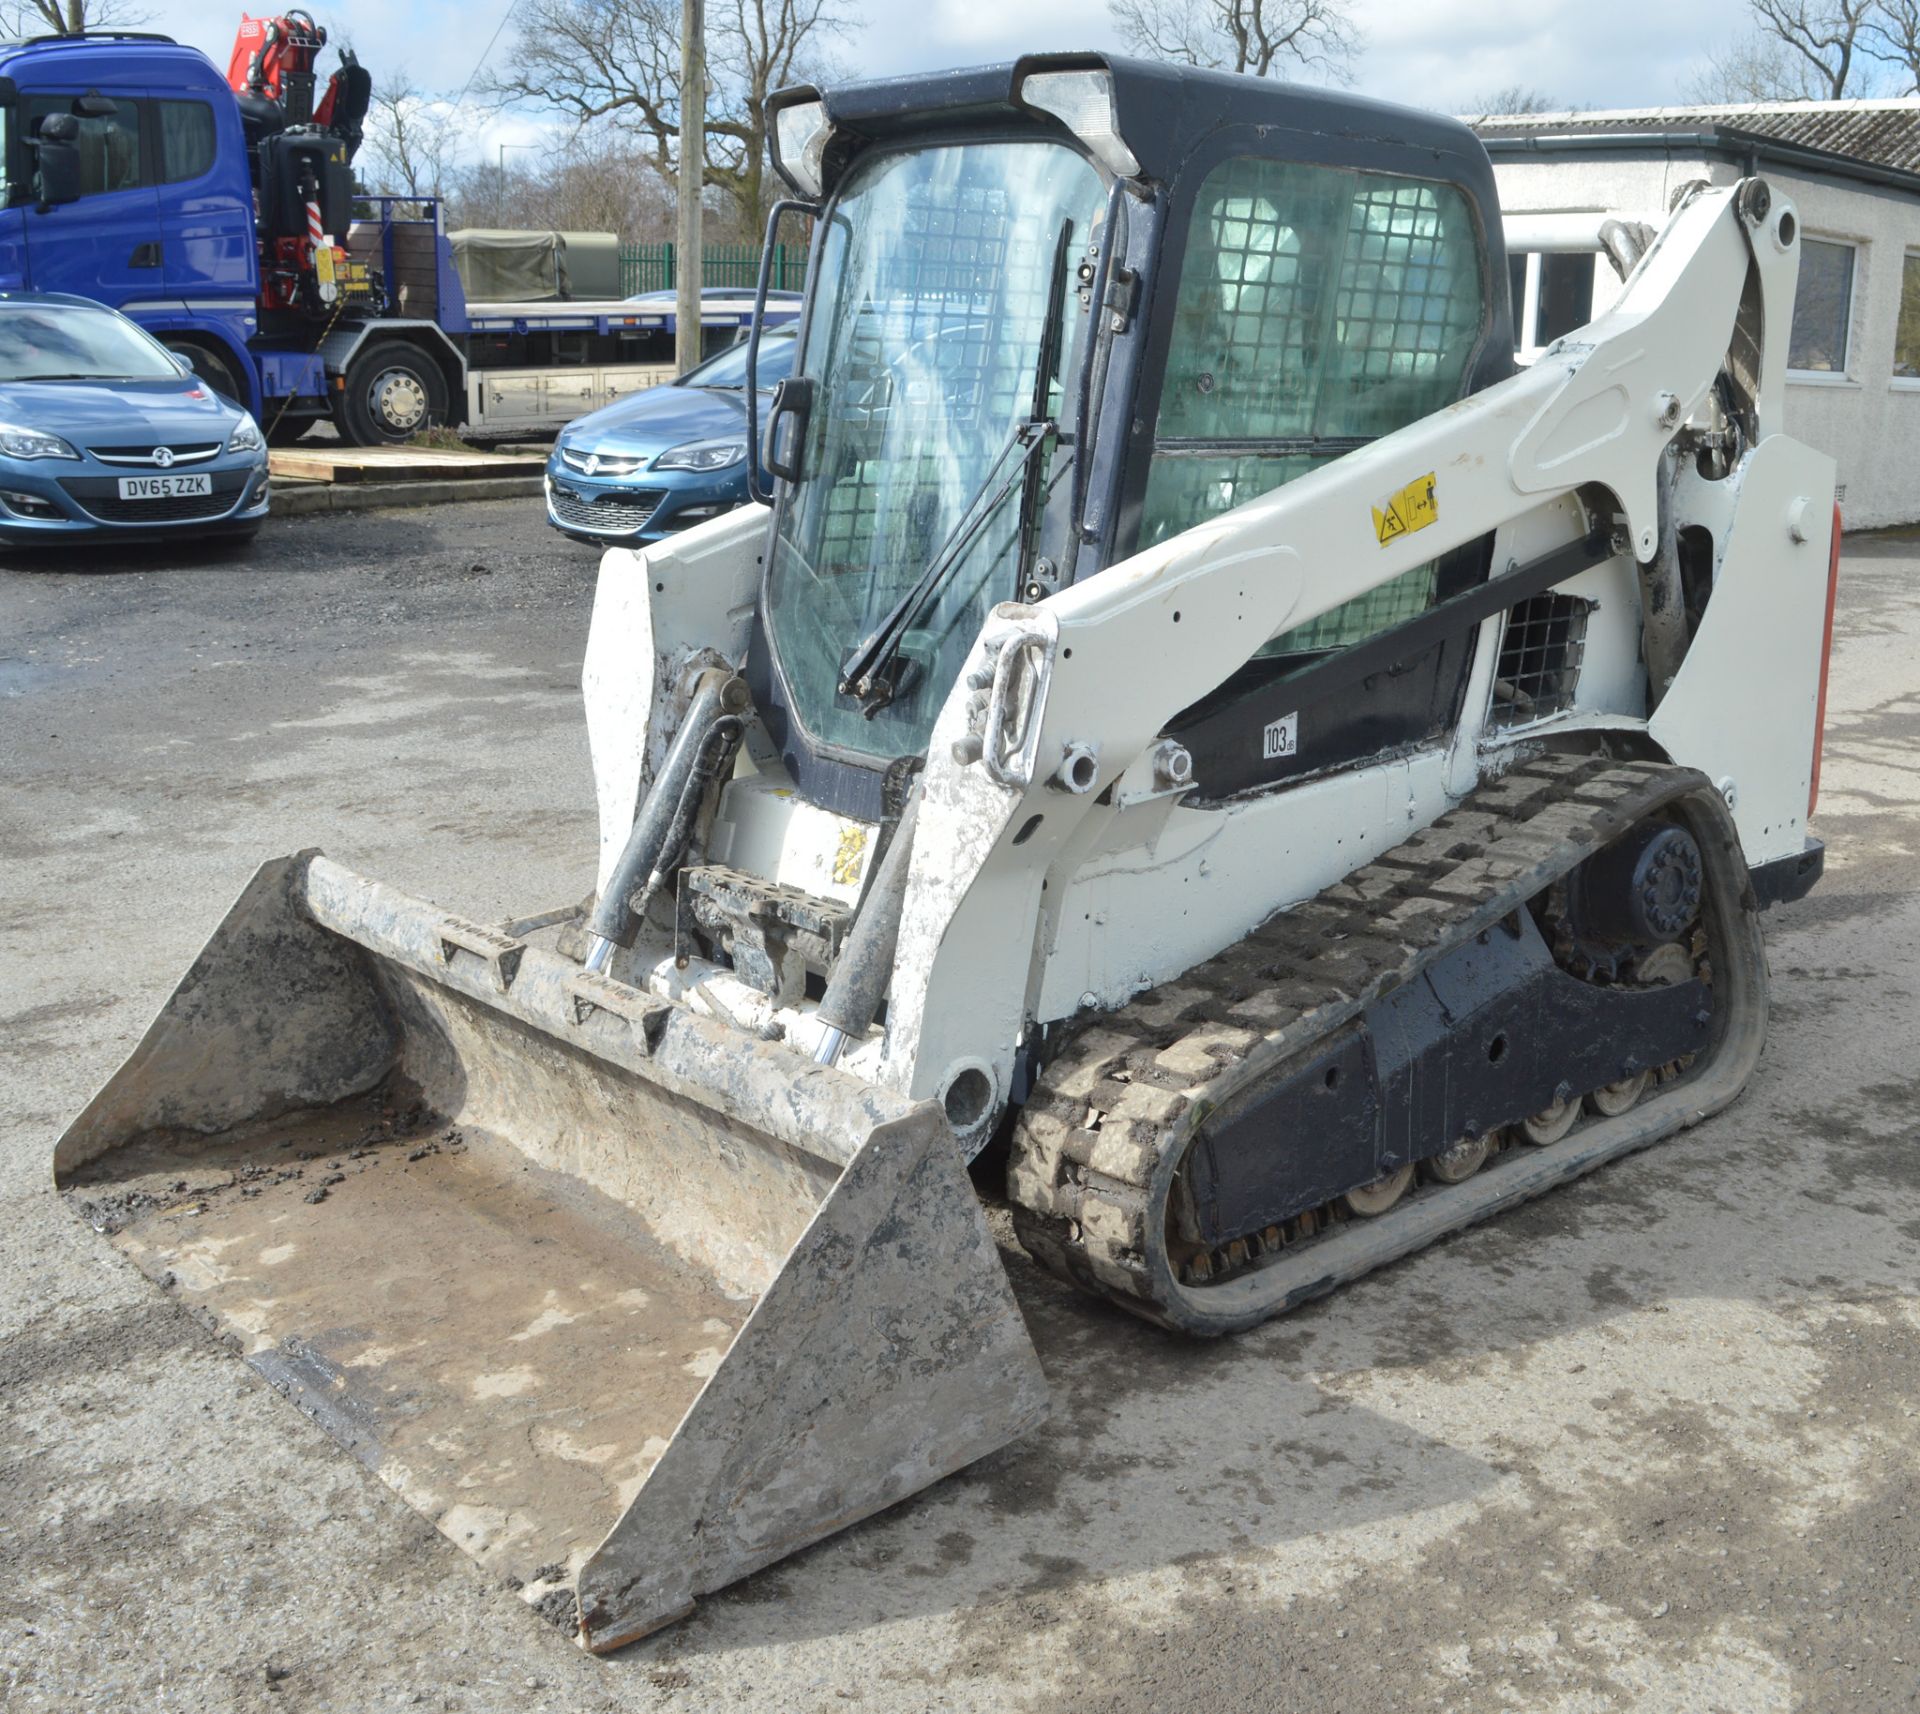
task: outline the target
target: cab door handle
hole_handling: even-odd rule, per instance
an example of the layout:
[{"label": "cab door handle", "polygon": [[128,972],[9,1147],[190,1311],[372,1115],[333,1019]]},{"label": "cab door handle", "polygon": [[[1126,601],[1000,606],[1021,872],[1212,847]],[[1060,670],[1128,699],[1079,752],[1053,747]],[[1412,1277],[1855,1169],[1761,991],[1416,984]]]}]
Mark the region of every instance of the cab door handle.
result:
[{"label": "cab door handle", "polygon": [[162,266],[162,244],[158,241],[148,241],[139,245],[133,250],[128,266],[134,269],[157,268]]}]

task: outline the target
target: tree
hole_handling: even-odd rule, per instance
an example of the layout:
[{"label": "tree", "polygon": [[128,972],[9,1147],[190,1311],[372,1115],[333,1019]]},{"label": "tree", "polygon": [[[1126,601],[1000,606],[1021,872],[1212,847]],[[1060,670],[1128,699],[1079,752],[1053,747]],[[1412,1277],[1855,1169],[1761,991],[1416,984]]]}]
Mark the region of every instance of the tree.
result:
[{"label": "tree", "polygon": [[1789,53],[1789,63],[1797,59],[1810,86],[1821,92],[1816,99],[1840,99],[1853,92],[1861,33],[1876,9],[1876,0],[1749,0],[1750,7],[1763,33],[1777,39]]},{"label": "tree", "polygon": [[1879,64],[1894,68],[1899,94],[1920,93],[1920,0],[1880,0],[1866,33],[1865,51]]},{"label": "tree", "polygon": [[627,243],[656,242],[673,237],[672,184],[662,178],[648,146],[631,137],[603,129],[578,135],[546,154],[509,153],[503,170],[497,158],[472,160],[449,168],[444,191],[448,227],[503,225],[512,228],[615,232]]},{"label": "tree", "polygon": [[374,90],[365,126],[365,158],[376,169],[379,182],[370,188],[416,196],[440,196],[445,192],[456,141],[455,116],[449,104],[426,96],[411,80],[404,66],[389,74]]},{"label": "tree", "polygon": [[1461,110],[1465,115],[1478,118],[1556,113],[1573,110],[1546,93],[1532,87],[1516,84],[1497,89],[1475,98]]},{"label": "tree", "polygon": [[0,39],[14,39],[36,35],[78,35],[90,28],[131,27],[147,22],[148,14],[123,4],[118,0],[5,0],[0,5]]},{"label": "tree", "polygon": [[[486,87],[501,102],[530,104],[570,118],[580,128],[608,122],[643,140],[658,173],[670,178],[678,143],[678,6],[675,0],[522,0],[516,15],[518,35],[511,72],[489,75]],[[705,184],[723,191],[740,228],[757,233],[768,202],[765,99],[773,90],[816,73],[832,43],[853,27],[839,0],[713,0],[708,9]]]},{"label": "tree", "polygon": [[1869,93],[1877,80],[1870,50],[1882,10],[1881,0],[1748,0],[1754,30],[1728,43],[1688,85],[1689,97],[1704,104],[1842,99]]},{"label": "tree", "polygon": [[1713,54],[1704,66],[1686,79],[1681,87],[1687,100],[1698,105],[1713,106],[1761,102],[1803,101],[1817,98],[1806,77],[1804,63],[1790,58],[1782,43],[1756,31],[1734,39]]},{"label": "tree", "polygon": [[1360,44],[1360,33],[1348,13],[1348,0],[1108,0],[1112,21],[1127,45],[1148,58],[1260,76],[1294,68],[1323,72],[1345,82]]}]

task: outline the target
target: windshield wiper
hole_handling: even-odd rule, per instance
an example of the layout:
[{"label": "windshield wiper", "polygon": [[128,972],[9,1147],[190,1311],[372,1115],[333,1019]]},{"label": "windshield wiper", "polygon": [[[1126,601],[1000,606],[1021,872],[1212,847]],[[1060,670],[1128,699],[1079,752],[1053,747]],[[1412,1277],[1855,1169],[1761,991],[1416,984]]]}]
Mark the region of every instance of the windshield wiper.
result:
[{"label": "windshield wiper", "polygon": [[[1049,284],[1048,308],[1035,365],[1029,419],[1016,424],[941,545],[916,583],[846,658],[841,669],[839,692],[859,699],[869,720],[883,710],[906,685],[897,659],[900,643],[926,606],[936,596],[1016,486],[1022,493],[1024,518],[1033,512],[1032,474],[1039,452],[1056,436],[1056,421],[1044,414],[1048,391],[1060,358],[1065,311],[1067,265],[1073,225],[1065,221],[1058,236]],[[993,486],[1011,457],[1015,462],[997,488]]]}]

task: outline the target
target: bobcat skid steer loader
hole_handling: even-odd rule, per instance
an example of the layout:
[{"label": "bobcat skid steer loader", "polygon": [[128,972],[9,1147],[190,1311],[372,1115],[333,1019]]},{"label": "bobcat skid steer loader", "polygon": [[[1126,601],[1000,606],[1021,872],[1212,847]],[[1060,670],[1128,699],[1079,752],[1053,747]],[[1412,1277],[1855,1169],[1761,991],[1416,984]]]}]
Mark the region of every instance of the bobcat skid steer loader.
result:
[{"label": "bobcat skid steer loader", "polygon": [[1832,462],[1779,433],[1798,245],[1794,211],[1759,179],[1690,188],[1659,233],[1595,224],[1625,283],[1613,309],[1514,372],[1503,233],[1487,157],[1459,124],[1328,92],[1077,55],[773,98],[779,168],[813,234],[801,359],[750,438],[759,505],[602,563],[583,675],[602,830],[592,908],[475,925],[307,851],[264,866],[127,1063],[59,1141],[57,1181],[77,1207],[456,1542],[599,1650],[642,1636],[711,1591],[936,1481],[1036,1424],[1046,1388],[968,1172],[1001,1171],[1020,1239],[1044,1266],[1174,1331],[1240,1330],[1724,1108],[1753,1072],[1766,1026],[1761,904],[1807,889],[1836,532]]}]

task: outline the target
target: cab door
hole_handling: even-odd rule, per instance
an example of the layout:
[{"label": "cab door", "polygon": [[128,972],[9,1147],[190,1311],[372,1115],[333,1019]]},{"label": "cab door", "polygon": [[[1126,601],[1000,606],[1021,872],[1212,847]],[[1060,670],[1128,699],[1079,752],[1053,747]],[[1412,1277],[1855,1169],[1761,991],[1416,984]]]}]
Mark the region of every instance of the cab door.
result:
[{"label": "cab door", "polygon": [[164,276],[170,295],[197,308],[252,312],[258,291],[252,192],[238,117],[230,101],[219,107],[195,94],[155,89],[147,97],[145,140],[155,169],[148,175],[156,186]]},{"label": "cab door", "polygon": [[[82,193],[77,201],[44,209],[29,201],[21,209],[30,274],[35,290],[72,292],[117,307],[165,296],[164,255],[153,164],[143,132],[141,98],[134,92],[99,90],[115,104],[113,114],[80,118]],[[70,111],[82,91],[26,94],[19,109],[26,137],[33,137],[46,116]]]},{"label": "cab door", "polygon": [[[1449,182],[1246,154],[1225,156],[1205,175],[1194,202],[1162,372],[1152,450],[1132,514],[1137,548],[1164,541],[1444,407],[1485,382],[1491,305],[1479,224],[1465,192]],[[1485,575],[1487,542],[1443,556],[1266,643],[1219,691],[1169,725],[1188,747],[1209,796],[1225,796],[1439,742],[1454,722],[1473,644],[1470,633],[1449,638],[1377,678],[1365,693],[1302,709],[1286,681],[1315,663],[1407,621]]]}]

